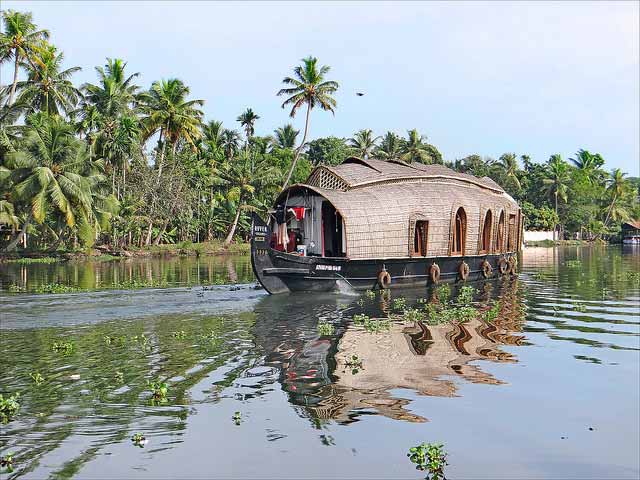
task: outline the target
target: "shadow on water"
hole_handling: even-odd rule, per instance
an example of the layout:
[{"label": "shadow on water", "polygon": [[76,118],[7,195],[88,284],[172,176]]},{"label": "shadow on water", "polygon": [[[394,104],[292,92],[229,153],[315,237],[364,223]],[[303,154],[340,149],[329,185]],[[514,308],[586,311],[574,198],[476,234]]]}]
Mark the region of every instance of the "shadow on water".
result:
[{"label": "shadow on water", "polygon": [[[616,249],[525,250],[521,276],[476,284],[475,305],[483,310],[499,300],[499,313],[491,322],[478,317],[463,323],[431,325],[423,321],[392,320],[389,330],[374,334],[352,320],[355,314],[383,317],[394,310],[394,299],[405,298],[406,307],[423,308],[425,303],[437,301],[432,292],[417,289],[357,297],[324,294],[269,296],[249,285],[96,292],[66,295],[3,295],[1,394],[20,392],[21,409],[16,418],[1,428],[0,453],[15,452],[15,477],[100,478],[107,472],[114,477],[237,476],[275,476],[414,477],[404,454],[413,441],[443,440],[450,452],[451,476],[471,476],[480,470],[488,476],[526,477],[590,473],[600,477],[637,477],[637,392],[640,288],[637,257],[621,255]],[[599,421],[600,436],[577,441],[577,451],[561,450],[559,427],[568,429],[589,415]],[[153,404],[148,381],[163,380],[170,386],[166,404]],[[203,266],[170,267],[172,282],[183,285],[186,278]],[[617,381],[615,388],[590,390],[573,379],[588,375],[595,384]],[[597,407],[617,400],[623,428]],[[479,444],[460,432],[467,429],[498,430]],[[143,450],[132,445],[129,437],[140,431],[151,441]],[[332,323],[336,331],[326,336],[318,334],[318,322]],[[498,448],[504,459],[491,465],[483,461]],[[53,351],[54,342],[71,342],[71,351]],[[235,410],[243,413],[239,427],[230,418]],[[38,372],[45,380],[37,386],[29,374]],[[570,407],[576,420],[565,418]],[[583,400],[587,390],[593,400]]]}]

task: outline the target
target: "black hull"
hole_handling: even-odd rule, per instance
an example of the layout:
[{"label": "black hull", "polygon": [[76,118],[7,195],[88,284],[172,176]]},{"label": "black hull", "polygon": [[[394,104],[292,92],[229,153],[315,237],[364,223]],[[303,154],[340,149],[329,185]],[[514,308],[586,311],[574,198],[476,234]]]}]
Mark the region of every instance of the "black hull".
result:
[{"label": "black hull", "polygon": [[[254,215],[251,256],[254,272],[258,280],[267,291],[272,294],[299,291],[316,291],[320,292],[339,291],[348,288],[362,290],[380,288],[379,276],[381,271],[386,270],[391,276],[390,288],[403,287],[430,286],[434,285],[430,275],[431,266],[435,263],[440,269],[439,283],[451,283],[463,280],[460,273],[460,267],[463,262],[469,266],[468,282],[500,276],[499,262],[503,259],[508,260],[516,255],[516,252],[483,255],[381,259],[351,260],[344,258],[304,257],[271,249],[265,239],[269,239],[271,235],[270,229],[258,217]],[[483,275],[482,265],[486,260],[492,266],[492,272],[488,278]],[[258,235],[254,234],[257,226],[259,230]],[[262,237],[261,230],[266,228]]]}]

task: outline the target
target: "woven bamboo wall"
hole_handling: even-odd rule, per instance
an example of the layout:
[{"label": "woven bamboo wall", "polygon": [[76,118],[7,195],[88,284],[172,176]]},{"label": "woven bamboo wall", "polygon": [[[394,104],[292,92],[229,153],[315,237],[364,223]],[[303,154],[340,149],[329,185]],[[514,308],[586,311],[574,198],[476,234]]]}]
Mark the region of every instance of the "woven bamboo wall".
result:
[{"label": "woven bamboo wall", "polygon": [[[519,207],[508,195],[479,187],[458,179],[430,179],[418,178],[414,182],[379,184],[343,191],[323,189],[312,187],[315,191],[331,201],[341,214],[345,222],[347,238],[347,256],[352,259],[408,257],[412,235],[409,231],[410,217],[418,216],[429,221],[427,256],[446,256],[450,254],[453,219],[458,208],[464,207],[467,218],[466,256],[478,254],[481,222],[487,209],[491,209],[494,219],[499,219],[500,213],[503,209],[507,220],[509,213],[517,213]],[[493,221],[492,249],[497,228],[497,220]]]}]

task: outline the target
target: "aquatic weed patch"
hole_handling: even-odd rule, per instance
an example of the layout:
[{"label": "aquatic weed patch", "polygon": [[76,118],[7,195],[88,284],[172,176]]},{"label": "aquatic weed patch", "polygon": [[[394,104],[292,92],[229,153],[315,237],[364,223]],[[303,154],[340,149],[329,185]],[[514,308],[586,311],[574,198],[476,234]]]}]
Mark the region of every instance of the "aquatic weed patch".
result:
[{"label": "aquatic weed patch", "polygon": [[318,333],[322,336],[329,336],[333,334],[335,330],[335,328],[333,324],[326,322],[322,322],[322,321],[318,323],[317,328]]},{"label": "aquatic weed patch", "polygon": [[567,260],[564,265],[570,268],[576,268],[582,266],[582,262],[579,260]]},{"label": "aquatic weed patch", "polygon": [[423,443],[410,448],[407,456],[412,463],[416,465],[416,469],[422,471],[427,471],[427,479],[432,480],[444,480],[444,470],[447,464],[447,455],[442,444]]},{"label": "aquatic weed patch", "polygon": [[48,257],[30,258],[25,257],[25,258],[12,259],[6,260],[6,263],[19,264],[50,264],[55,263],[61,261],[61,259],[52,257]]},{"label": "aquatic weed patch", "polygon": [[152,395],[152,402],[157,403],[167,403],[168,385],[164,382],[158,380],[153,382],[148,382],[148,387]]},{"label": "aquatic weed patch", "polygon": [[16,415],[20,408],[20,404],[18,401],[20,394],[19,393],[15,393],[6,398],[0,393],[0,420],[2,423],[6,423],[12,419]]},{"label": "aquatic weed patch", "polygon": [[74,344],[71,342],[67,342],[61,341],[59,342],[55,342],[52,346],[52,350],[57,353],[62,353],[60,354],[68,355],[72,353],[74,349]]},{"label": "aquatic weed patch", "polygon": [[142,448],[146,445],[147,441],[146,437],[143,434],[139,433],[135,433],[131,438],[132,443],[136,446]]},{"label": "aquatic weed patch", "polygon": [[34,372],[30,373],[30,378],[32,379],[36,386],[40,386],[43,382],[44,384],[45,378],[38,372]]},{"label": "aquatic weed patch", "polygon": [[350,369],[352,374],[354,375],[358,373],[359,371],[364,369],[363,364],[363,360],[359,359],[357,355],[353,355],[348,359],[346,360],[345,365],[348,369]]},{"label": "aquatic weed patch", "polygon": [[6,469],[7,473],[13,473],[14,461],[13,457],[14,453],[12,452],[8,452],[7,454],[1,457],[0,458],[0,468]]}]

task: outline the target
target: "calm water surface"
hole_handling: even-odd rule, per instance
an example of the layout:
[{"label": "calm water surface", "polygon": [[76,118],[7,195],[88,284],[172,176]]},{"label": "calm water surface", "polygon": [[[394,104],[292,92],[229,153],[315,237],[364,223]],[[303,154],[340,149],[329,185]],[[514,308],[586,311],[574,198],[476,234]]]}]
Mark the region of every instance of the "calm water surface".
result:
[{"label": "calm water surface", "polygon": [[[499,300],[501,313],[494,321],[434,326],[396,321],[388,332],[370,333],[352,321],[353,314],[385,315],[399,296],[418,308],[434,294],[426,290],[392,291],[390,297],[304,294],[269,296],[254,287],[248,258],[172,259],[38,265],[0,265],[1,348],[0,393],[21,392],[19,416],[0,428],[0,456],[14,451],[15,469],[7,478],[156,478],[255,477],[424,478],[405,457],[408,448],[424,441],[443,443],[448,454],[447,478],[639,478],[640,330],[640,251],[606,248],[525,249],[519,277],[475,284],[477,306]],[[39,284],[59,283],[93,290],[89,293],[33,294]],[[160,380],[168,384],[167,403],[154,404],[146,382]],[[126,281],[162,283],[163,287],[139,290],[109,289]],[[335,334],[320,337],[316,327],[321,320],[335,325]],[[149,440],[143,449],[135,446],[129,438],[139,431]],[[72,342],[73,350],[67,353],[53,351],[54,342]],[[354,370],[345,364],[355,354],[364,368]],[[38,387],[29,375],[37,371],[45,380]],[[9,284],[23,287],[27,293],[8,293]],[[239,426],[231,419],[235,411],[242,415]]]}]

